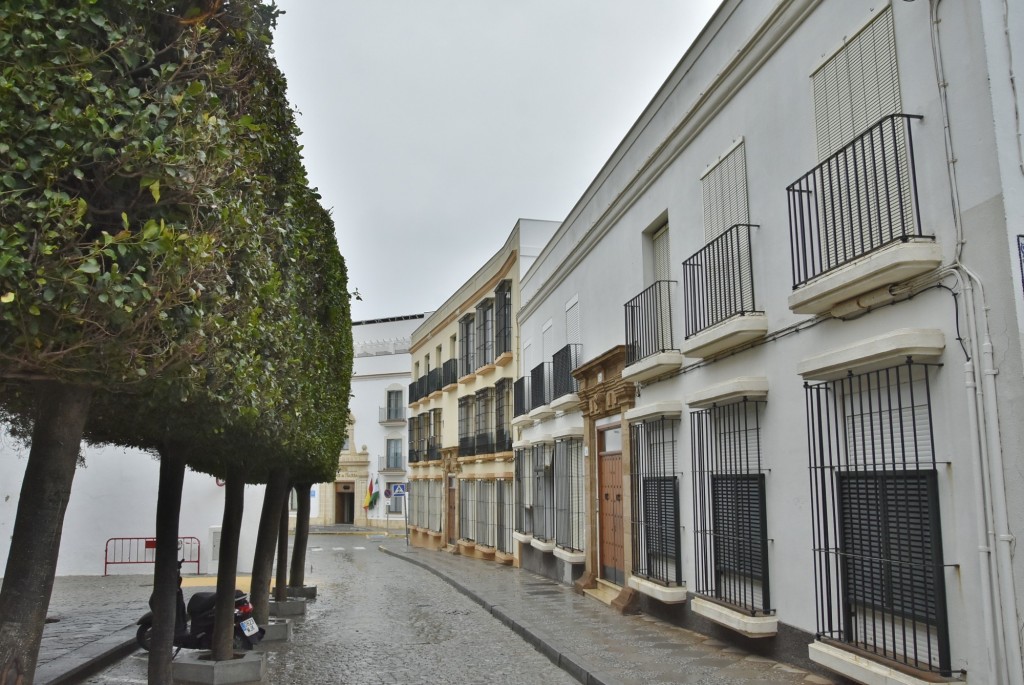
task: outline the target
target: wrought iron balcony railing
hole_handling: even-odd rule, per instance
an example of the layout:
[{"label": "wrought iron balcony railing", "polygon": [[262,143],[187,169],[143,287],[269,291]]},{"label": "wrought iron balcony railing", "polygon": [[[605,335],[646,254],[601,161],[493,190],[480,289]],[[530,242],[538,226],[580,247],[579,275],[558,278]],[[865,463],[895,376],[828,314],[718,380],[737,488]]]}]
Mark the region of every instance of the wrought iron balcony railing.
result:
[{"label": "wrought iron balcony railing", "polygon": [[458,360],[453,358],[443,363],[442,368],[442,388],[457,383],[458,379]]},{"label": "wrought iron balcony railing", "polygon": [[435,436],[427,438],[425,442],[425,461],[438,461],[441,457],[441,451],[440,438]]},{"label": "wrought iron balcony railing", "polygon": [[738,224],[731,227],[689,258],[683,262],[683,294],[685,337],[689,338],[734,316],[755,313],[754,290],[750,244],[750,229],[757,227],[749,224]]},{"label": "wrought iron balcony railing", "polygon": [[523,376],[516,380],[513,386],[513,416],[516,417],[529,413],[531,407],[530,402],[530,376]]},{"label": "wrought iron balcony railing", "polygon": [[553,396],[553,375],[551,362],[543,362],[532,369],[530,375],[530,403],[532,410],[550,403]]},{"label": "wrought iron balcony railing", "polygon": [[429,371],[426,377],[425,395],[428,395],[434,392],[440,391],[443,386],[442,379],[442,368],[436,368]]},{"label": "wrought iron balcony railing", "polygon": [[458,453],[460,457],[473,456],[476,454],[476,444],[475,435],[460,435],[459,440],[459,451]]},{"label": "wrought iron balcony railing", "polygon": [[379,423],[398,422],[404,422],[406,418],[406,411],[404,407],[387,406],[385,407],[379,407]]},{"label": "wrought iron balcony railing", "polygon": [[482,432],[475,435],[475,454],[478,455],[491,454],[495,452],[495,434],[492,432]]},{"label": "wrought iron balcony railing", "polygon": [[568,344],[552,355],[553,382],[552,399],[556,399],[576,392],[578,384],[572,373],[579,364],[582,346],[578,344]]},{"label": "wrought iron balcony railing", "polygon": [[384,471],[388,470],[392,471],[399,470],[404,470],[404,466],[403,459],[401,454],[388,454],[387,456],[378,456],[378,471]]},{"label": "wrought iron balcony railing", "polygon": [[655,354],[675,349],[672,327],[671,300],[671,288],[676,281],[657,281],[634,298],[625,305],[625,333],[627,366]]},{"label": "wrought iron balcony railing", "polygon": [[793,288],[797,288],[814,278],[833,270],[886,245],[923,236],[918,201],[911,121],[922,119],[920,115],[894,114],[885,117],[787,188],[789,209]]}]

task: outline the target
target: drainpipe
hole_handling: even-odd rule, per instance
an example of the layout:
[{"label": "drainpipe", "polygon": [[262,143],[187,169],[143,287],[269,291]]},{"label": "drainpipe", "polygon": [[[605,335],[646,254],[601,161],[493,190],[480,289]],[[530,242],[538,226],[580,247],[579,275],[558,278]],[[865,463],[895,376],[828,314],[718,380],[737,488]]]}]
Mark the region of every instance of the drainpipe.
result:
[{"label": "drainpipe", "polygon": [[[983,591],[991,573],[993,587],[988,587],[983,606],[986,638],[995,637],[996,655],[989,648],[990,673],[999,676],[1004,664],[1007,685],[1024,685],[1024,665],[1021,654],[1017,596],[1013,583],[1012,550],[1014,540],[1009,528],[995,380],[997,373],[989,327],[987,302],[981,280],[961,263],[961,258],[965,241],[959,202],[954,153],[947,98],[948,84],[944,73],[938,11],[941,0],[933,0],[928,4],[933,58],[942,115],[952,207],[957,239],[954,266],[965,296],[965,310],[973,354],[966,373],[969,398],[969,415],[973,414],[972,427],[972,457],[978,447],[974,471],[981,484],[981,498],[977,504],[983,518],[978,527],[982,536],[979,542],[979,552],[982,563]],[[980,310],[974,306],[974,283],[978,285]],[[992,573],[991,552],[995,552],[995,573]],[[976,388],[980,376],[981,392]],[[978,355],[978,339],[982,341]],[[975,485],[976,496],[980,487]]]}]

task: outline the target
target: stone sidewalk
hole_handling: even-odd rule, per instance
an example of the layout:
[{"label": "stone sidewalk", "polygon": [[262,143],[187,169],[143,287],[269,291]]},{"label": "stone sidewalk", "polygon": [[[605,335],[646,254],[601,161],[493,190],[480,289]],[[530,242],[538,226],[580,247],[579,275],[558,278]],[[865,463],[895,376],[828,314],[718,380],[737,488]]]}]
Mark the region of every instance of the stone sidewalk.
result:
[{"label": "stone sidewalk", "polygon": [[623,615],[596,600],[576,593],[573,589],[524,570],[450,554],[407,547],[398,541],[389,541],[380,546],[381,551],[414,563],[446,580],[584,684],[591,685],[646,685],[650,683],[712,684],[797,683],[805,685],[832,685],[846,681],[831,679],[757,655],[647,615]]},{"label": "stone sidewalk", "polygon": [[[645,685],[652,683],[713,684],[798,683],[804,685],[827,685],[840,682],[762,657],[646,615],[624,616],[595,600],[578,594],[571,588],[521,569],[406,546],[402,538],[363,533],[380,551],[422,568],[448,582],[582,683],[610,685]],[[146,611],[152,580],[150,575],[57,577],[48,616],[57,620],[45,627],[36,680],[37,685],[60,685],[74,683],[135,650],[135,621]],[[190,578],[190,587],[202,582],[200,578]]]}]

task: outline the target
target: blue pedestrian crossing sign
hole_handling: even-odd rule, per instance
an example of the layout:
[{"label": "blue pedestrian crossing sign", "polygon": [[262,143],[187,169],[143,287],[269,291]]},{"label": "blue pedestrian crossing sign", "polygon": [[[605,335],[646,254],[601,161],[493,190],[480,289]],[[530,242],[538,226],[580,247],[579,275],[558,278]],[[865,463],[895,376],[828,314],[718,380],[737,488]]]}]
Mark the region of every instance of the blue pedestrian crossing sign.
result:
[{"label": "blue pedestrian crossing sign", "polygon": [[392,486],[392,497],[402,497],[406,495],[406,484],[402,483],[397,483]]}]

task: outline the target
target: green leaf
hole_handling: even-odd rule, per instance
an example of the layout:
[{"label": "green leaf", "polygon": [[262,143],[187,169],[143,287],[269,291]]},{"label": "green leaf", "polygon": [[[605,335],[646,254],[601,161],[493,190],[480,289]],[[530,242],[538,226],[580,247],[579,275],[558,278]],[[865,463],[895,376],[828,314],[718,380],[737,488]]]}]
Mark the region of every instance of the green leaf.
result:
[{"label": "green leaf", "polygon": [[34,316],[40,316],[41,312],[37,306],[35,305],[31,305],[28,309],[29,314],[33,315]]},{"label": "green leaf", "polygon": [[81,220],[85,214],[88,208],[88,203],[82,198],[78,198],[77,202],[76,215],[76,220]]},{"label": "green leaf", "polygon": [[160,232],[160,226],[154,219],[150,219],[146,224],[143,230],[143,238],[146,240],[152,240],[158,236]]},{"label": "green leaf", "polygon": [[122,212],[121,214],[122,222],[124,230],[129,230],[130,226],[128,217],[126,213]]},{"label": "green leaf", "polygon": [[100,272],[100,265],[93,259],[89,259],[79,266],[77,270],[86,273],[91,274]]},{"label": "green leaf", "polygon": [[158,203],[160,199],[160,182],[157,180],[152,183],[149,187],[149,189],[153,197],[155,203]]},{"label": "green leaf", "polygon": [[204,91],[205,87],[203,83],[199,81],[193,81],[188,87],[186,91],[188,95],[192,96],[196,96],[200,94]]},{"label": "green leaf", "polygon": [[0,297],[0,302],[5,304],[13,302],[15,300],[16,296],[14,292],[8,292],[1,296]]}]

